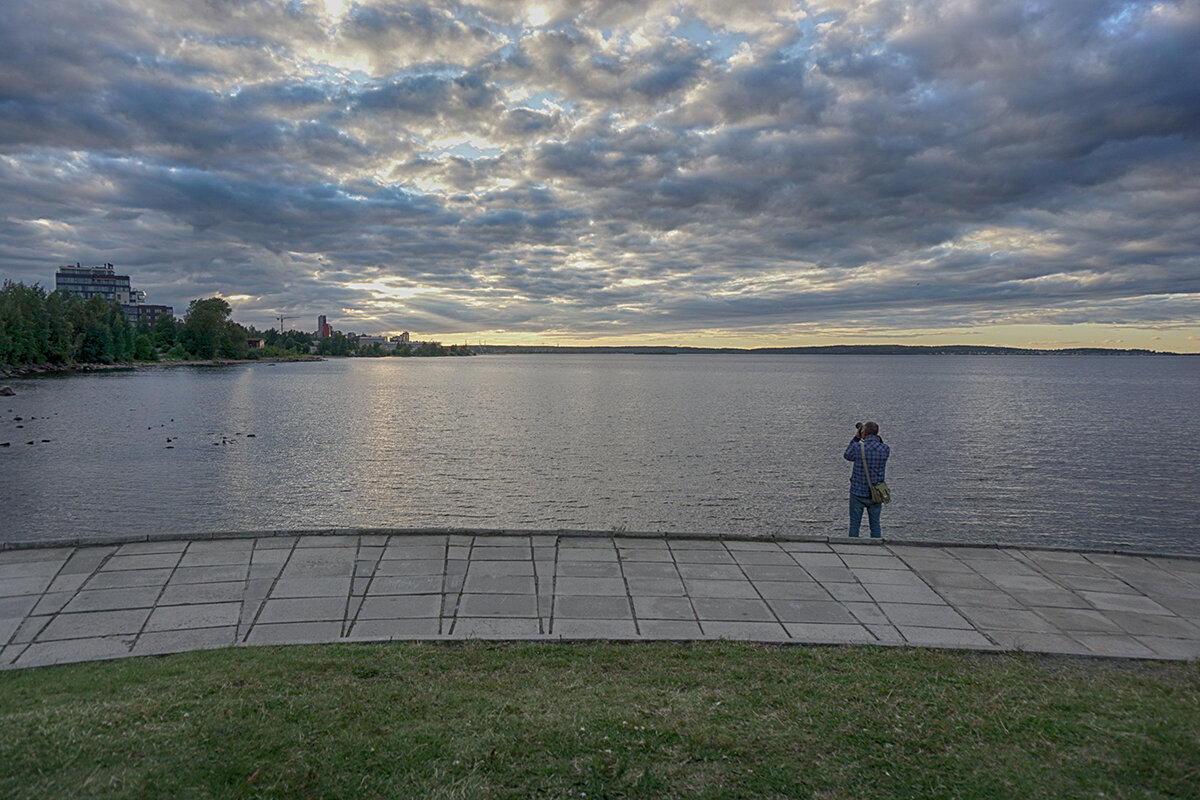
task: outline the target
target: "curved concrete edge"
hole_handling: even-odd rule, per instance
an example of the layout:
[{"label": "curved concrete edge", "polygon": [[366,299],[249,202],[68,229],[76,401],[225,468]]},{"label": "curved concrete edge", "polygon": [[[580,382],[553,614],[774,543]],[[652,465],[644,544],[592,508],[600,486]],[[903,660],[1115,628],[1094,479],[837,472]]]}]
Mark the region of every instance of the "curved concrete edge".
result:
[{"label": "curved concrete edge", "polygon": [[685,532],[567,529],[452,528],[445,527],[379,528],[357,528],[271,529],[262,530],[178,532],[116,536],[83,534],[70,536],[0,542],[0,551],[68,547],[82,547],[160,542],[307,536],[356,536],[457,535],[511,537],[536,536],[554,536],[564,538],[694,539],[719,541],[784,542],[843,544],[871,547],[891,545],[936,548],[967,548],[1132,556],[1137,557],[1161,557],[1200,561],[1200,553],[1148,550],[1114,547],[1085,548],[1003,542],[969,542],[933,539],[903,539],[836,536],[816,536],[797,534],[744,535],[709,532]]},{"label": "curved concrete edge", "polygon": [[1040,652],[1059,655],[1175,660],[1200,659],[1200,565],[1193,560],[1160,556],[848,540],[645,536],[608,532],[568,535],[557,532],[443,533],[404,530],[398,533],[334,531],[253,537],[244,533],[203,539],[181,537],[94,546],[12,549],[0,552],[0,669],[234,646],[399,640],[466,641],[678,641],[743,640],[772,644],[912,646],[957,650]]}]

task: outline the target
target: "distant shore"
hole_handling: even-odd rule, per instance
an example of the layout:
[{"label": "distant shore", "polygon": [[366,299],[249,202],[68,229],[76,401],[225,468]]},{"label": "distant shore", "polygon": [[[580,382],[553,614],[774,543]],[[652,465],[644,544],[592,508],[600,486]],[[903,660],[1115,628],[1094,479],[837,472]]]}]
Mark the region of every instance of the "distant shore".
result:
[{"label": "distant shore", "polygon": [[[1196,356],[1200,354],[1140,349],[1081,348],[1047,349],[962,345],[933,346],[895,345],[841,345],[749,348],[713,348],[686,346],[568,346],[542,345],[494,345],[482,344],[472,347],[474,354],[487,355],[526,354],[613,354],[646,355],[711,354],[746,355],[925,355],[1008,356],[1013,355],[1060,356]],[[131,370],[183,366],[220,366],[241,364],[321,361],[327,358],[316,354],[252,359],[167,360],[141,362],[60,364],[0,365],[0,379],[42,374]]]},{"label": "distant shore", "polygon": [[481,344],[472,347],[477,354],[629,354],[652,355],[697,354],[810,355],[1059,355],[1082,356],[1161,356],[1199,355],[1139,349],[1082,348],[1044,349],[966,345],[925,346],[907,345],[841,345],[751,348],[713,348],[686,346],[566,346],[544,345],[495,345]]},{"label": "distant shore", "polygon": [[222,366],[242,364],[324,361],[324,356],[308,355],[268,357],[257,359],[166,360],[137,362],[65,364],[0,365],[0,378],[9,378],[45,374],[88,372],[117,371],[186,366]]}]

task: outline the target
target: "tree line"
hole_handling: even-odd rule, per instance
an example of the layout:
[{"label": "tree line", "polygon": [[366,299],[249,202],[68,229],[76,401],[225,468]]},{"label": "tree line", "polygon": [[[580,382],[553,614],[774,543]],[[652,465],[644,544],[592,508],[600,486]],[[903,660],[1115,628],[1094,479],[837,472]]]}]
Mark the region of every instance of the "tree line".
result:
[{"label": "tree line", "polygon": [[[134,361],[236,359],[306,355],[314,351],[320,355],[399,355],[403,356],[470,355],[470,351],[456,345],[446,348],[434,341],[412,348],[400,344],[391,354],[375,344],[360,349],[356,340],[339,332],[321,339],[303,331],[259,331],[232,321],[230,304],[220,297],[192,300],[181,321],[170,315],[160,315],[152,328],[146,321],[131,325],[120,303],[98,296],[87,299],[61,291],[49,291],[36,284],[32,286],[6,280],[0,290],[0,364],[15,366],[38,364],[125,363]],[[248,339],[263,339],[262,348],[250,349]]]}]

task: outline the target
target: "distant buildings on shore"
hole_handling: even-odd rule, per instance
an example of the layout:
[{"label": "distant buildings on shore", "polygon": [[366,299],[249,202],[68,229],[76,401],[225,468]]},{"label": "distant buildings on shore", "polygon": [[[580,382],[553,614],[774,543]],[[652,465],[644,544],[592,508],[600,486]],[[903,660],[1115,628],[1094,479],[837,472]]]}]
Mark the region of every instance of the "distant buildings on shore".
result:
[{"label": "distant buildings on shore", "polygon": [[[357,334],[353,332],[348,332],[343,335],[354,341],[360,348],[377,345],[384,351],[393,351],[400,345],[408,346],[412,344],[409,331],[406,331],[397,336],[389,336],[366,334]],[[319,315],[317,319],[317,329],[314,336],[318,339],[330,338],[334,333],[332,325],[328,323],[326,315]]]},{"label": "distant buildings on shore", "polygon": [[318,315],[317,328],[315,334],[316,338],[329,338],[333,333],[332,327],[328,324],[326,315]]},{"label": "distant buildings on shore", "polygon": [[117,275],[113,264],[85,267],[78,264],[74,266],[59,266],[55,276],[56,289],[88,299],[95,296],[104,297],[121,305],[131,325],[137,326],[144,321],[152,328],[161,315],[173,316],[173,306],[142,303],[146,293],[132,288],[129,275]]},{"label": "distant buildings on shore", "polygon": [[[73,266],[67,265],[58,267],[55,276],[55,286],[57,290],[80,296],[86,300],[98,295],[121,305],[130,323],[135,327],[144,321],[152,328],[161,316],[173,316],[173,307],[168,305],[144,304],[145,292],[132,288],[130,276],[117,274],[113,263],[87,267],[77,264]],[[408,347],[422,342],[412,342],[408,331],[397,336],[359,335],[352,332],[344,334],[362,348],[378,344],[382,350],[391,351],[402,345]],[[326,339],[332,337],[336,333],[324,314],[317,316],[316,339]],[[254,350],[263,347],[263,338],[248,339],[249,346]]]}]

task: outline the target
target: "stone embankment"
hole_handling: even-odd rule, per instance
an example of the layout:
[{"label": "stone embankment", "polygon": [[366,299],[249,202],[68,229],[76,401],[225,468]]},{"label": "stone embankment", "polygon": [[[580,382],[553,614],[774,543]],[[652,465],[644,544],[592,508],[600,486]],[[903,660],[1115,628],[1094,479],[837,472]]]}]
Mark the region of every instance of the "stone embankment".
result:
[{"label": "stone embankment", "polygon": [[165,360],[149,362],[125,362],[109,364],[97,363],[69,364],[52,364],[0,365],[0,378],[18,377],[41,374],[126,370],[180,366],[219,366],[239,364],[320,361],[324,357],[311,355],[273,357],[254,359],[218,359],[185,361]]},{"label": "stone embankment", "polygon": [[131,363],[103,364],[55,364],[46,363],[42,364],[10,365],[0,365],[0,378],[19,377],[28,375],[71,372],[131,369],[136,366]]}]

